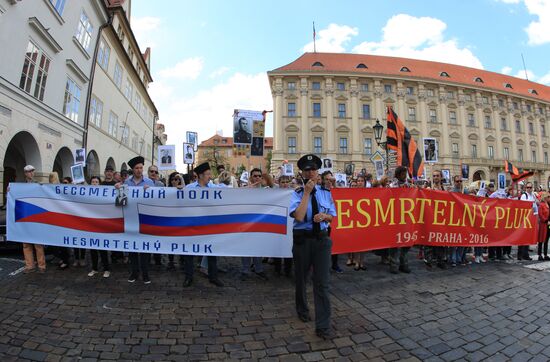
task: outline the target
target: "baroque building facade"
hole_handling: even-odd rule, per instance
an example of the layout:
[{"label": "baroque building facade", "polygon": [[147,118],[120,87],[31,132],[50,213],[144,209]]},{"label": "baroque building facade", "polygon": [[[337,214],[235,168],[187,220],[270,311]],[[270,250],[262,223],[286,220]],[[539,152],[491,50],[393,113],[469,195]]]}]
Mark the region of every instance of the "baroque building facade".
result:
[{"label": "baroque building facade", "polygon": [[373,127],[377,119],[386,128],[386,106],[392,106],[422,150],[422,137],[436,138],[439,146],[439,162],[427,166],[427,173],[434,169],[449,169],[452,175],[460,175],[461,165],[469,165],[469,180],[496,180],[498,173],[504,170],[504,160],[508,160],[518,167],[535,171],[534,181],[547,187],[550,180],[548,125],[550,114],[550,87],[518,78],[483,70],[442,63],[402,58],[354,54],[306,53],[292,63],[268,72],[274,105],[274,144],[272,165],[276,167],[284,160],[295,161],[303,154],[311,152],[334,160],[334,170],[343,170],[346,164],[353,163],[356,171],[365,168],[373,173],[373,166],[370,159],[377,150],[383,153],[374,138]]}]

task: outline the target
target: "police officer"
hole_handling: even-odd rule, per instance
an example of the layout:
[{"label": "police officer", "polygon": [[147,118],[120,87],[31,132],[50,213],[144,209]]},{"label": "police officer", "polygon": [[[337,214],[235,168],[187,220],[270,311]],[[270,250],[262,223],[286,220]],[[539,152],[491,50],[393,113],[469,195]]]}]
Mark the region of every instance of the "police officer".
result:
[{"label": "police officer", "polygon": [[320,158],[311,153],[300,158],[297,164],[304,178],[304,187],[300,187],[291,196],[290,216],[294,218],[293,243],[293,254],[295,266],[295,288],[296,310],[301,321],[306,322],[311,321],[306,296],[306,282],[309,271],[313,268],[313,285],[315,312],[316,335],[324,339],[335,337],[330,327],[330,318],[331,312],[329,296],[329,280],[331,260],[331,250],[332,242],[328,235],[327,231],[329,224],[336,215],[335,207],[330,191],[316,184],[319,169],[322,163]]}]

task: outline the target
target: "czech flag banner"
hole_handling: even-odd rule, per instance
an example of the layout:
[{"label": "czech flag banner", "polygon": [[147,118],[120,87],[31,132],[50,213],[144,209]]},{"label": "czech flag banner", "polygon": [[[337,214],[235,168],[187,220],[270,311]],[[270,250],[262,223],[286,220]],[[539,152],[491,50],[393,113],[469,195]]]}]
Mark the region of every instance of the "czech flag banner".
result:
[{"label": "czech flag banner", "polygon": [[112,204],[99,204],[87,203],[85,204],[63,200],[44,198],[23,198],[15,201],[15,223],[35,223],[55,226],[63,228],[99,233],[124,233],[124,220],[121,208],[117,208]]}]

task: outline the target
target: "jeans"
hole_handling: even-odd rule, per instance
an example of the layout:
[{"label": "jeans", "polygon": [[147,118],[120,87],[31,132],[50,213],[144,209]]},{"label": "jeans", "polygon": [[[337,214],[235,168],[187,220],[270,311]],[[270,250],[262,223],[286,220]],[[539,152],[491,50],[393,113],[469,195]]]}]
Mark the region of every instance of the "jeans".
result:
[{"label": "jeans", "polygon": [[465,248],[463,247],[451,247],[450,259],[451,263],[456,264],[462,263],[465,259]]},{"label": "jeans", "polygon": [[132,276],[137,277],[139,276],[140,268],[141,266],[141,271],[143,279],[145,280],[149,279],[148,271],[150,258],[150,253],[140,253],[131,252],[129,255]]},{"label": "jeans", "polygon": [[256,273],[259,273],[264,272],[264,267],[262,262],[262,258],[258,257],[242,257],[241,260],[242,264],[241,273],[245,274],[249,274],[250,272],[250,267],[253,260],[254,265],[254,269]]}]

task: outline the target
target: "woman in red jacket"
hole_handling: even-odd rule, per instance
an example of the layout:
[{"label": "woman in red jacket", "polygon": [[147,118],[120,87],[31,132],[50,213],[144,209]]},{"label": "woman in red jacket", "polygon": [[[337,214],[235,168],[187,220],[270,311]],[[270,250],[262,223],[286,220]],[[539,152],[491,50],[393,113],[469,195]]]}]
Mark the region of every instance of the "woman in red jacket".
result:
[{"label": "woman in red jacket", "polygon": [[[548,202],[550,201],[550,193],[544,192],[541,196],[541,201],[538,206],[539,225],[538,242],[538,260],[541,261],[546,260],[550,260],[550,258],[548,255],[548,223],[550,214],[550,210]],[[542,255],[542,251],[544,247],[544,258]]]}]

